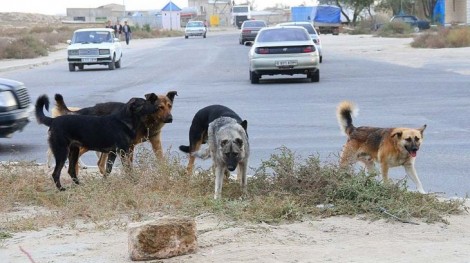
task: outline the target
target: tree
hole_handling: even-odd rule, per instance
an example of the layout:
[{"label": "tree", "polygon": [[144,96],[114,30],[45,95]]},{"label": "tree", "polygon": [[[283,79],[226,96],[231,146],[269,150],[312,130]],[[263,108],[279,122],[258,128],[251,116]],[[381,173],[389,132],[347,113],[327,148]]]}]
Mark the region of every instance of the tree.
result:
[{"label": "tree", "polygon": [[[364,10],[369,10],[370,6],[374,4],[375,0],[335,0],[337,6],[340,7],[341,11],[343,15],[350,24],[350,21],[353,25],[357,25],[356,24],[360,15]],[[352,20],[349,16],[348,13],[344,11],[344,7],[353,11],[353,15]]]}]

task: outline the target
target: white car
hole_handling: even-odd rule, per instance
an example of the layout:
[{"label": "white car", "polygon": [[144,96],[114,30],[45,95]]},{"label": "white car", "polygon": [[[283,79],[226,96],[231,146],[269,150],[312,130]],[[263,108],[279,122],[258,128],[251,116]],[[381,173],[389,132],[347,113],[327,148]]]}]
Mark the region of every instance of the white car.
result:
[{"label": "white car", "polygon": [[122,55],[122,47],[118,38],[115,37],[114,30],[109,28],[88,28],[86,29],[80,29],[75,31],[71,40],[66,41],[69,45],[67,49],[69,67],[69,71],[75,71],[77,66],[79,70],[83,70],[85,65],[106,65],[111,70],[121,67]]},{"label": "white car", "polygon": [[185,29],[185,36],[186,40],[189,36],[201,36],[206,39],[207,29],[203,21],[189,21],[186,26]]},{"label": "white car", "polygon": [[260,78],[264,75],[284,75],[305,74],[313,82],[319,82],[320,78],[320,74],[319,65],[320,61],[318,49],[305,28],[297,26],[278,26],[274,27],[265,27],[260,30],[254,42],[248,41],[244,44],[251,47],[249,54],[249,70],[250,80],[252,84],[259,83]]}]

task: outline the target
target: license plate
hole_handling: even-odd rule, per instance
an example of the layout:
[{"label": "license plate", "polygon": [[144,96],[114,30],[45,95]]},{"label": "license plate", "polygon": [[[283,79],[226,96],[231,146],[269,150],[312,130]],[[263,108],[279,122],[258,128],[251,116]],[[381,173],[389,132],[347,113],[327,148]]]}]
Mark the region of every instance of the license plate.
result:
[{"label": "license plate", "polygon": [[275,65],[279,67],[294,66],[296,66],[298,62],[295,60],[288,60],[284,61],[275,61]]},{"label": "license plate", "polygon": [[98,60],[95,58],[82,58],[81,61],[86,63],[91,62],[95,62]]},{"label": "license plate", "polygon": [[258,32],[258,30],[252,30],[251,33],[253,34],[257,34]]}]

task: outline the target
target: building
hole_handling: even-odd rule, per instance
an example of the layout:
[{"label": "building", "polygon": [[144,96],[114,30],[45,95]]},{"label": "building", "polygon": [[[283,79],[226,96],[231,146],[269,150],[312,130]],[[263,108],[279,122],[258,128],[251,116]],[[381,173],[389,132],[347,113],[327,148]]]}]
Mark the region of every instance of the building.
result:
[{"label": "building", "polygon": [[105,23],[107,21],[116,21],[123,17],[127,15],[125,12],[125,6],[118,4],[110,4],[106,5],[100,6],[96,8],[67,8],[66,10],[67,20],[77,22],[101,22]]},{"label": "building", "polygon": [[193,20],[199,20],[203,21],[205,20],[209,21],[210,26],[229,26],[231,18],[231,8],[232,0],[188,0],[188,6],[193,8],[197,11],[197,15]]},{"label": "building", "polygon": [[444,0],[445,2],[445,15],[444,22],[446,25],[455,24],[463,24],[470,25],[470,0]]},{"label": "building", "polygon": [[182,9],[180,8],[175,4],[171,1],[170,1],[163,7],[161,11],[162,21],[162,25],[163,29],[170,30],[180,30],[181,26],[181,13]]}]

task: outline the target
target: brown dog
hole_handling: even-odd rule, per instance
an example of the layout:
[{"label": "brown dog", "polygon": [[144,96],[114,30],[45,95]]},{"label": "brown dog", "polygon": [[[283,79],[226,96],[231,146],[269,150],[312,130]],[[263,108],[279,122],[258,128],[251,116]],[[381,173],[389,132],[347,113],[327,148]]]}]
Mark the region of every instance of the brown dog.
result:
[{"label": "brown dog", "polygon": [[[159,160],[163,159],[163,152],[161,140],[161,131],[164,125],[173,121],[173,118],[171,113],[173,105],[174,97],[178,95],[176,91],[171,91],[164,95],[157,95],[153,93],[147,94],[145,95],[146,99],[152,96],[157,96],[156,105],[158,110],[153,114],[147,115],[141,120],[141,124],[136,131],[136,136],[131,151],[132,152],[134,145],[142,142],[149,141],[156,156]],[[76,114],[95,115],[100,115],[109,114],[115,110],[116,105],[110,103],[103,107],[98,108],[99,103],[96,106],[82,109],[76,112],[69,109],[64,102],[63,98],[60,94],[56,94],[55,98],[56,102],[55,110],[57,110],[62,115]],[[108,154],[102,153],[98,163],[98,168],[103,175],[109,174],[111,171],[112,165],[107,167]]]},{"label": "brown dog", "polygon": [[392,167],[403,166],[409,178],[411,178],[416,185],[419,192],[424,194],[425,192],[415,169],[414,164],[417,153],[423,140],[423,135],[426,125],[418,129],[408,128],[390,128],[364,127],[355,127],[352,122],[352,115],[357,110],[353,102],[343,101],[338,105],[336,115],[342,132],[347,135],[348,139],[343,148],[340,160],[340,166],[345,167],[352,165],[358,161],[363,162],[369,172],[375,172],[375,167],[374,162],[380,163],[382,177],[384,181],[388,181],[388,170]]}]

